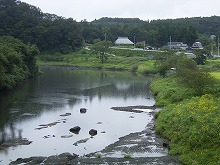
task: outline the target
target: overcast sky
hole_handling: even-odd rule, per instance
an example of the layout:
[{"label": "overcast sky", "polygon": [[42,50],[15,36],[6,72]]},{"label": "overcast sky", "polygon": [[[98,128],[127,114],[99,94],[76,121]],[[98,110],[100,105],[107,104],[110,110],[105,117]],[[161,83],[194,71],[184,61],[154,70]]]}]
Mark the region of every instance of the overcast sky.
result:
[{"label": "overcast sky", "polygon": [[21,1],[38,7],[45,13],[55,14],[67,18],[72,18],[77,21],[85,20],[90,21],[103,17],[122,18],[139,18],[143,20],[150,20],[174,18],[197,17],[207,17],[215,15],[220,16],[220,0],[21,0]]}]

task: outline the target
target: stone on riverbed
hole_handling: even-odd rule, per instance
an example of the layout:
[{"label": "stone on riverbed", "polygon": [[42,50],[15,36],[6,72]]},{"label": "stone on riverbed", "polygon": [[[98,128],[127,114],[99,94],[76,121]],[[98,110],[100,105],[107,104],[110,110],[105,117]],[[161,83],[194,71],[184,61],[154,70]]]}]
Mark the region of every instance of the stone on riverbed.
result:
[{"label": "stone on riverbed", "polygon": [[66,153],[61,153],[63,154],[53,156],[45,157],[37,157],[23,158],[19,158],[15,161],[11,162],[10,165],[25,164],[52,164],[56,165],[63,164],[71,164],[71,160],[72,162],[73,160],[78,158],[78,155],[74,154]]},{"label": "stone on riverbed", "polygon": [[32,143],[33,142],[26,139],[15,139],[17,140],[13,140],[5,142],[0,145],[0,150],[4,150],[10,147],[13,147],[21,145],[28,145]]},{"label": "stone on riverbed", "polygon": [[72,114],[70,113],[67,113],[59,115],[62,117],[69,116]]},{"label": "stone on riverbed", "polygon": [[86,113],[87,109],[85,108],[80,108],[80,113]]},{"label": "stone on riverbed", "polygon": [[81,128],[79,126],[75,126],[75,127],[69,129],[70,132],[77,134],[79,134],[79,132]]},{"label": "stone on riverbed", "polygon": [[134,106],[120,107],[112,107],[111,109],[119,111],[133,112],[137,113],[141,113],[146,111],[149,112],[154,110],[157,108],[154,106],[143,106],[139,105],[141,106]]},{"label": "stone on riverbed", "polygon": [[78,141],[73,144],[73,145],[78,146],[78,144],[82,143],[86,143],[89,139],[90,138],[85,138],[87,139],[83,139]]},{"label": "stone on riverbed", "polygon": [[93,129],[92,128],[89,132],[90,135],[93,136],[97,135],[97,130]]}]

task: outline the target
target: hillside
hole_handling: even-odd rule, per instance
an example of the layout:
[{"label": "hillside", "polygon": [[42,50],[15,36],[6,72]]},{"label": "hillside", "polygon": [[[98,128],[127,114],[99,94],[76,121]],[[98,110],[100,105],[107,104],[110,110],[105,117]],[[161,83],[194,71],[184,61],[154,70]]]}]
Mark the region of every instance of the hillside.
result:
[{"label": "hillside", "polygon": [[95,39],[102,40],[106,39],[113,42],[119,37],[126,36],[132,41],[139,42],[145,41],[145,44],[159,48],[168,43],[171,35],[173,41],[183,42],[191,46],[196,41],[200,41],[205,47],[210,48],[210,35],[212,34],[216,35],[216,43],[218,37],[220,34],[220,16],[172,19],[145,21],[141,20],[138,18],[110,18],[104,17],[100,19],[89,22],[85,21],[77,22],[72,18],[68,19],[52,14],[44,13],[37,7],[15,0],[0,0],[0,20],[4,20],[0,22],[0,36],[12,36],[21,40],[26,44],[28,43],[37,45],[37,46],[41,52],[48,52],[53,53],[60,52],[65,54],[76,50],[83,46],[83,40],[86,43],[93,44]]}]

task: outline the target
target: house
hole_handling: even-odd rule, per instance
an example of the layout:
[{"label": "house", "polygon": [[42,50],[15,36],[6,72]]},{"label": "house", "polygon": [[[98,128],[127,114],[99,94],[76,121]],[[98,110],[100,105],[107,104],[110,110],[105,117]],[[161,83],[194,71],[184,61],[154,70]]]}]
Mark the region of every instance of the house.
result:
[{"label": "house", "polygon": [[203,47],[201,43],[202,42],[194,42],[191,48],[194,49],[203,49]]},{"label": "house", "polygon": [[183,43],[184,42],[168,42],[167,45],[170,49],[179,49],[186,50],[188,47],[188,45]]},{"label": "house", "polygon": [[129,37],[118,37],[118,38],[115,42],[116,45],[134,45],[134,43],[127,38]]}]

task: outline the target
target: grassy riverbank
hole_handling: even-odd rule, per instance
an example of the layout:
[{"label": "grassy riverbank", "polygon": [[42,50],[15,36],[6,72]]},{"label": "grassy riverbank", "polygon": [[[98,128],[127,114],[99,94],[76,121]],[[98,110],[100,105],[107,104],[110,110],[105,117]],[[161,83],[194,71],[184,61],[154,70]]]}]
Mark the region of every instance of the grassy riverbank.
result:
[{"label": "grassy riverbank", "polygon": [[105,60],[102,64],[101,61],[99,57],[95,54],[94,55],[91,51],[84,49],[80,50],[71,54],[61,55],[63,54],[55,54],[51,55],[47,54],[42,54],[37,57],[37,64],[40,66],[50,65],[65,66],[73,66],[82,67],[103,69],[112,70],[125,71],[136,72],[142,74],[153,74],[157,72],[157,68],[155,66],[155,60],[152,59],[152,56],[157,56],[155,55],[160,54],[160,52],[146,51],[116,49],[112,49]]},{"label": "grassy riverbank", "polygon": [[[180,160],[183,164],[198,165],[215,165],[220,164],[220,143],[219,145],[220,137],[220,119],[219,115],[220,109],[220,98],[218,93],[209,94],[205,94],[197,97],[192,97],[195,95],[194,91],[187,88],[177,81],[177,77],[169,77],[165,78],[161,78],[154,81],[151,85],[151,87],[154,92],[156,97],[157,105],[162,106],[166,106],[160,112],[156,114],[156,131],[164,137],[169,140],[170,154],[173,155],[180,155]],[[218,75],[217,73],[214,74]]]}]

